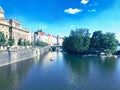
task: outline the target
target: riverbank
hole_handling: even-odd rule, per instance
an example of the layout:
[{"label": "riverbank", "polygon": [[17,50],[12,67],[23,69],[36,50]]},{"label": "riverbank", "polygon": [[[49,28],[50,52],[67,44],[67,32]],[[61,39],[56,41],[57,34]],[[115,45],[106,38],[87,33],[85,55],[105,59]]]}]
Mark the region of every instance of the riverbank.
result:
[{"label": "riverbank", "polygon": [[0,67],[6,65],[21,61],[29,59],[44,53],[49,51],[49,46],[45,47],[35,47],[23,49],[19,49],[18,51],[18,49],[14,49],[2,50],[0,52]]}]

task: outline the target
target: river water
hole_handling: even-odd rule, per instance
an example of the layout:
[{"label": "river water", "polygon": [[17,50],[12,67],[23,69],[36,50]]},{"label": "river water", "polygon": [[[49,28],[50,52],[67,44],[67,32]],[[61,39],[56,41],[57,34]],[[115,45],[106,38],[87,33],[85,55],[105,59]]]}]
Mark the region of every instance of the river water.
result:
[{"label": "river water", "polygon": [[[72,55],[62,54],[64,53],[58,52],[50,52],[43,55],[24,61],[16,63],[2,67],[0,67],[0,90],[120,90],[120,58],[118,57],[117,59],[111,58],[102,59],[98,57],[83,57]],[[50,61],[51,58],[54,61]]]}]

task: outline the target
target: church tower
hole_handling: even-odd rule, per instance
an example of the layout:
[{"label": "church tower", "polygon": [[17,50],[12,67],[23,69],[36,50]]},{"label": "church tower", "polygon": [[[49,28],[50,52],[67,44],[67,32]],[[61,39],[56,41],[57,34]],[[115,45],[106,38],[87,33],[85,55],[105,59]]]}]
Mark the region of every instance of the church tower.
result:
[{"label": "church tower", "polygon": [[0,20],[3,19],[4,19],[4,11],[0,6]]}]

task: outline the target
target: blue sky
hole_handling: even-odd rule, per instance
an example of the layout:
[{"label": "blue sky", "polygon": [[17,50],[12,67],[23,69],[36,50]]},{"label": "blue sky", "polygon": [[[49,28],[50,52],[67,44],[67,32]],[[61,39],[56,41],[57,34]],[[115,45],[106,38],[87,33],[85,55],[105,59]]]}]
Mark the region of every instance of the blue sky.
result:
[{"label": "blue sky", "polygon": [[0,0],[0,6],[4,9],[6,18],[13,18],[18,20],[22,22],[23,27],[27,28],[32,31],[34,31],[41,28],[47,33],[54,34],[54,35],[58,34],[63,35],[69,35],[71,29],[78,28],[89,28],[91,33],[97,30],[101,30],[104,32],[113,32],[117,33],[117,36],[120,36],[120,0]]}]

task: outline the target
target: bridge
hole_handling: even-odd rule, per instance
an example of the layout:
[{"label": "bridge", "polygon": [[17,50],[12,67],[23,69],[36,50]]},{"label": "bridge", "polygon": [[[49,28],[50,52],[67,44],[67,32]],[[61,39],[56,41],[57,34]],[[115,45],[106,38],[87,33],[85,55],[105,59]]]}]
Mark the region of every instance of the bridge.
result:
[{"label": "bridge", "polygon": [[51,46],[51,50],[54,51],[61,51],[62,50],[62,46],[60,45],[53,45],[55,46]]}]

